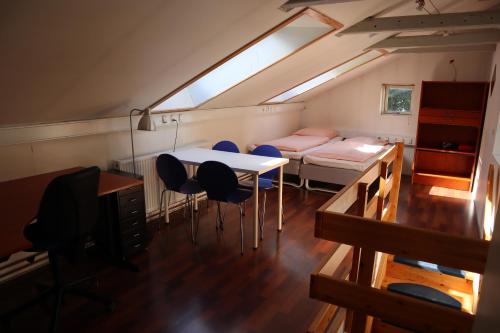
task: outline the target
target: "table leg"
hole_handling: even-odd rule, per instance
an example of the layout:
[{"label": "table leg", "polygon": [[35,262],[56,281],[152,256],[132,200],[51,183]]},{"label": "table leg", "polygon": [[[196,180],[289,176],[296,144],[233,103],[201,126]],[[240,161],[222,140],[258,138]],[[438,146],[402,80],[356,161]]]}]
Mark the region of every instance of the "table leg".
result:
[{"label": "table leg", "polygon": [[[198,211],[198,199],[197,194],[195,194],[193,195],[194,205],[194,210],[197,211]],[[196,166],[192,165],[191,168],[191,177],[194,177],[196,174]]]},{"label": "table leg", "polygon": [[279,166],[279,176],[278,195],[278,218],[277,222],[278,226],[278,231],[281,231],[282,229],[283,206],[282,202],[283,188],[283,166]]},{"label": "table leg", "polygon": [[259,209],[258,205],[259,195],[259,186],[258,188],[259,180],[259,176],[260,175],[256,174],[253,177],[253,185],[254,207],[254,212],[253,239],[253,248],[256,249],[258,248],[259,234]]}]

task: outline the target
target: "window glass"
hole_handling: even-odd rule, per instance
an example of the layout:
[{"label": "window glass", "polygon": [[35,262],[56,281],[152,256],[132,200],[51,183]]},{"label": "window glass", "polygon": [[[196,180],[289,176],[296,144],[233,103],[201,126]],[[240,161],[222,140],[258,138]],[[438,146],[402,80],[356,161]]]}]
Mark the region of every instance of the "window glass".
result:
[{"label": "window glass", "polygon": [[324,35],[336,29],[331,25],[323,22],[311,16],[303,14],[278,30],[263,38],[251,46],[229,59],[188,85],[153,108],[154,111],[195,108],[261,71]]},{"label": "window glass", "polygon": [[384,100],[384,104],[383,113],[392,114],[409,114],[411,111],[411,101],[413,86],[409,85],[385,85],[384,93],[385,95]]},{"label": "window glass", "polygon": [[380,51],[373,50],[362,54],[344,63],[333,68],[328,71],[313,78],[279,95],[274,97],[264,103],[282,103],[312,89],[337,77],[371,61],[383,55]]}]

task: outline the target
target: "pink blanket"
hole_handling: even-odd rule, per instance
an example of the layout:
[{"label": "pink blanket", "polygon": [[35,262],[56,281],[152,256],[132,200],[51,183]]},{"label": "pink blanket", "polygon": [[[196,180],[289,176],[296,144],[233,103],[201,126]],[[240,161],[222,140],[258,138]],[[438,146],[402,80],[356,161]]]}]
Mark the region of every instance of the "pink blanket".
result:
[{"label": "pink blanket", "polygon": [[259,144],[260,145],[265,144],[274,146],[280,150],[284,151],[299,152],[328,142],[331,139],[327,137],[311,136],[306,136],[293,135],[269,141]]},{"label": "pink blanket", "polygon": [[384,147],[383,145],[366,144],[361,142],[351,141],[341,141],[327,144],[323,146],[319,149],[309,154],[318,157],[332,159],[344,160],[356,162],[363,162],[379,153]]}]

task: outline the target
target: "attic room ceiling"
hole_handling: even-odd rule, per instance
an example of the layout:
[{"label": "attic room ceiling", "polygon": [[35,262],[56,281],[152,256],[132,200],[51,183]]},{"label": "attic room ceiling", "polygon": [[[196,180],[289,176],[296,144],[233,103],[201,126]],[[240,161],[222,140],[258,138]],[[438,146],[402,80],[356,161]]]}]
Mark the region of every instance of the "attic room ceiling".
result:
[{"label": "attic room ceiling", "polygon": [[[102,118],[114,116],[126,116],[131,108],[148,106],[255,38],[297,12],[300,8],[285,12],[278,9],[285,0],[218,0],[208,1],[186,0],[112,0],[5,1],[0,4],[0,41],[2,48],[0,55],[0,94],[2,102],[1,126]],[[202,108],[217,108],[237,106],[256,105],[286,90],[359,54],[366,48],[390,36],[390,33],[336,36],[330,34],[206,103]],[[423,15],[416,9],[414,0],[359,0],[350,2],[313,6],[312,8],[338,21],[348,27],[371,16]],[[442,12],[460,12],[485,10],[498,5],[500,1],[480,0],[432,0]],[[355,71],[364,71],[363,66]]]}]

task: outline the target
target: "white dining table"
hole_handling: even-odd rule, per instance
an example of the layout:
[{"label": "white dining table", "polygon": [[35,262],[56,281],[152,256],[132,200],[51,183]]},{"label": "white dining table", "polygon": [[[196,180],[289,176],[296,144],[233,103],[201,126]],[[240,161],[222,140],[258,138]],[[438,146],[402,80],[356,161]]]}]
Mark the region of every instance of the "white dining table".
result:
[{"label": "white dining table", "polygon": [[258,248],[259,232],[259,189],[258,184],[259,180],[259,176],[273,169],[279,168],[278,187],[278,202],[277,227],[278,231],[282,231],[282,203],[283,181],[283,167],[290,161],[286,158],[278,158],[238,153],[226,152],[203,148],[188,148],[169,153],[186,165],[197,166],[207,161],[216,161],[221,162],[229,166],[233,171],[252,175],[253,181],[254,212],[253,225],[253,249]]}]

